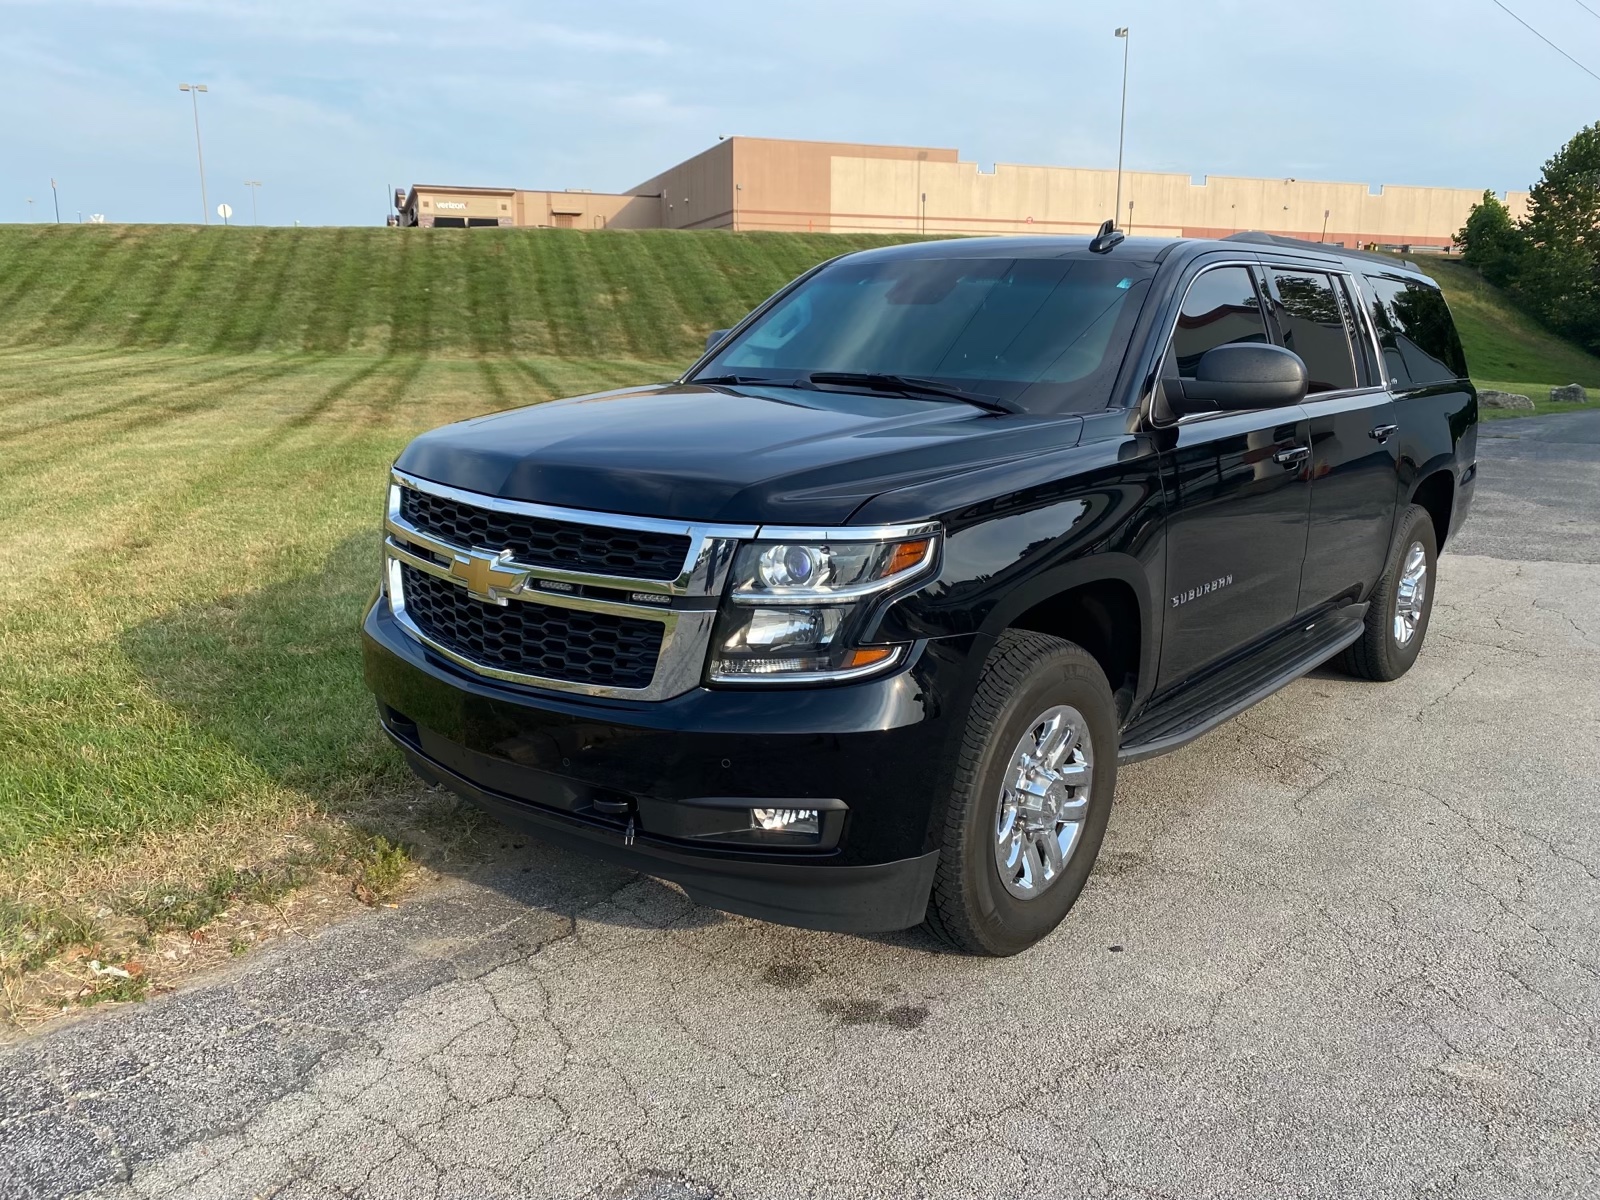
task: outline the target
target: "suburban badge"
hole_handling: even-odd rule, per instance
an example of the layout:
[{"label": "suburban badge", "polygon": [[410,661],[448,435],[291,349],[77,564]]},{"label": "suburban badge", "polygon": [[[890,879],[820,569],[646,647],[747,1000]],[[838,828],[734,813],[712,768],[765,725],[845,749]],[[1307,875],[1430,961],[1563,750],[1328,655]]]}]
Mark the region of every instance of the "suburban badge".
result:
[{"label": "suburban badge", "polygon": [[1171,598],[1171,607],[1176,608],[1232,585],[1234,578],[1232,574],[1228,574],[1186,591],[1175,594]]}]

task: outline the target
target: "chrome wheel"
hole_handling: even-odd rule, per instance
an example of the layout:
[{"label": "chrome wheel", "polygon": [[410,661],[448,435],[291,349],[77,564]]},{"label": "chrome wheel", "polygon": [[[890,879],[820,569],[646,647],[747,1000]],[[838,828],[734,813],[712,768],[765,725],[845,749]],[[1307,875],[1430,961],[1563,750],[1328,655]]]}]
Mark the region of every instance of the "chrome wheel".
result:
[{"label": "chrome wheel", "polygon": [[1037,717],[1017,744],[1004,777],[996,817],[994,855],[1000,878],[1009,894],[1023,900],[1035,899],[1059,879],[1081,838],[1088,812],[1094,750],[1085,717],[1075,708],[1057,705]]},{"label": "chrome wheel", "polygon": [[1423,616],[1427,595],[1427,557],[1421,542],[1413,542],[1407,552],[1398,581],[1394,625],[1394,638],[1400,646],[1408,645],[1416,634]]}]

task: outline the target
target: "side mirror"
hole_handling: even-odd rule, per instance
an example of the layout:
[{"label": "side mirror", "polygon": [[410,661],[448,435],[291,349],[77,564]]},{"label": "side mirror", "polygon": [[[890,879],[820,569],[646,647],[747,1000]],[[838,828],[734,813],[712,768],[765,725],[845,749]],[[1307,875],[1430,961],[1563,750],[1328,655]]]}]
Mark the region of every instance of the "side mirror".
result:
[{"label": "side mirror", "polygon": [[705,346],[705,352],[708,353],[727,337],[731,330],[726,328],[714,330],[707,336]]},{"label": "side mirror", "polygon": [[1197,413],[1244,411],[1297,404],[1306,396],[1309,384],[1307,369],[1300,357],[1287,349],[1263,343],[1235,343],[1214,348],[1203,355],[1196,368],[1196,378],[1168,382],[1165,393],[1169,407],[1179,416]]}]

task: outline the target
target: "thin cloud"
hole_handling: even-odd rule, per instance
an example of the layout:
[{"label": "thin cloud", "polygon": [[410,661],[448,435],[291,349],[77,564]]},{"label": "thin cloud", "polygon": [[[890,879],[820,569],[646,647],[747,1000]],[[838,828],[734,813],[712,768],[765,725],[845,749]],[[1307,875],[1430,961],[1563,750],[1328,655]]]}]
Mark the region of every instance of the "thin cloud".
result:
[{"label": "thin cloud", "polygon": [[[216,27],[297,42],[327,42],[366,46],[410,46],[435,49],[497,48],[544,46],[606,54],[661,56],[673,53],[676,47],[664,38],[620,33],[602,28],[526,20],[502,4],[460,4],[450,10],[448,23],[440,21],[437,6],[417,0],[397,0],[380,4],[365,0],[336,0],[307,9],[269,3],[236,3],[222,7],[209,0],[77,0],[78,6],[145,16],[179,16]],[[0,9],[59,9],[51,0],[0,0]]]}]

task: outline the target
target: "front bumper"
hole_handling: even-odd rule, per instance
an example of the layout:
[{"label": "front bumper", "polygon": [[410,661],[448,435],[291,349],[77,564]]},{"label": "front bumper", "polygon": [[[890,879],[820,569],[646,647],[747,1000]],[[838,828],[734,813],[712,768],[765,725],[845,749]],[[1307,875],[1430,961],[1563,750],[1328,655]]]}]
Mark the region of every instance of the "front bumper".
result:
[{"label": "front bumper", "polygon": [[[921,644],[907,666],[880,679],[847,685],[801,688],[699,688],[670,700],[647,702],[561,695],[483,679],[438,657],[403,631],[380,597],[363,622],[365,672],[386,730],[418,773],[539,836],[680,884],[695,901],[760,918],[817,928],[865,932],[905,928],[923,919],[937,859],[951,754],[966,710],[974,637],[940,639]],[[808,844],[758,843],[747,829],[751,806],[821,809],[821,836]]]}]

